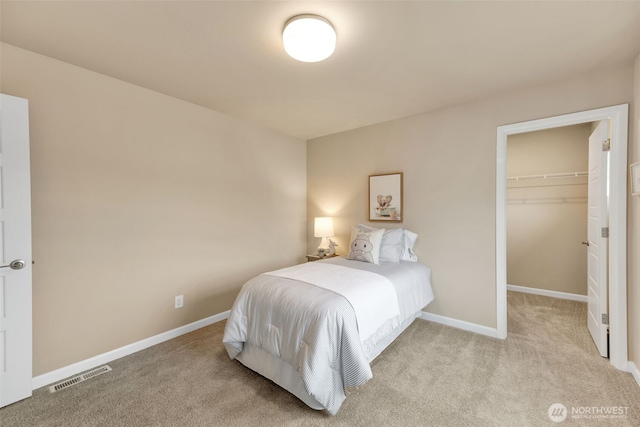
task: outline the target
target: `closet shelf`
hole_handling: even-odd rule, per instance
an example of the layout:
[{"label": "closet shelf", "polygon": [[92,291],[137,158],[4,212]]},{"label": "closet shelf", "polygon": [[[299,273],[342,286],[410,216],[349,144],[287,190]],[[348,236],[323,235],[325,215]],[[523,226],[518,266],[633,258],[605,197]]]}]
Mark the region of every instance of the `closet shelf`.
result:
[{"label": "closet shelf", "polygon": [[520,176],[507,177],[507,189],[516,188],[523,188],[544,187],[557,186],[588,185],[588,172],[569,172],[567,173],[560,173],[536,175]]}]

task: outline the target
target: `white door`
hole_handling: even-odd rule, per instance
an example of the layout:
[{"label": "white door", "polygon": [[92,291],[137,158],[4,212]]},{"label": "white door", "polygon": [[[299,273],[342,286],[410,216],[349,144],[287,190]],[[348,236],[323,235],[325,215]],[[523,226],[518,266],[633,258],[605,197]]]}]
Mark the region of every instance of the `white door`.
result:
[{"label": "white door", "polygon": [[[601,121],[589,139],[589,168],[588,191],[588,260],[587,264],[588,294],[588,328],[601,356],[608,357],[607,333],[608,326],[603,318],[608,315],[608,281],[607,260],[608,240],[602,235],[608,235],[608,155],[608,150],[603,150],[603,145],[608,139],[608,121]],[[603,227],[607,231],[603,232]]]},{"label": "white door", "polygon": [[28,102],[24,99],[0,94],[0,264],[0,313],[0,408],[32,395],[32,297],[31,278],[32,270],[31,237],[30,176],[28,118]]}]

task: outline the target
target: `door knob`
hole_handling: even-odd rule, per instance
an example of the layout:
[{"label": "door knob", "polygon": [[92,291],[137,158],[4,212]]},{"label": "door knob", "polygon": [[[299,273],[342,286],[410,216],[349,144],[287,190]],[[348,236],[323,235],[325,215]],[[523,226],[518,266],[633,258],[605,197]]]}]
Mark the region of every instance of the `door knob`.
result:
[{"label": "door knob", "polygon": [[6,268],[8,267],[14,270],[18,270],[22,269],[26,266],[26,262],[24,260],[20,259],[16,259],[9,264],[7,265],[0,266],[0,268]]},{"label": "door knob", "polygon": [[583,246],[584,245],[589,246],[589,242],[587,241],[582,241]]}]

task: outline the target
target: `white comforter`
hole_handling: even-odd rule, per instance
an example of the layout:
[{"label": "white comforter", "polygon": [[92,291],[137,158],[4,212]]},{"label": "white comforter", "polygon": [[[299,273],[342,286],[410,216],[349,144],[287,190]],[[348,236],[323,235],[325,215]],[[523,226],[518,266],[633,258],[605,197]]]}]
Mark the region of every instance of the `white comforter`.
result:
[{"label": "white comforter", "polygon": [[[384,263],[377,265],[338,258],[319,261],[380,274],[390,280],[396,291],[400,315],[382,322],[380,327],[363,342],[358,331],[358,322],[353,308],[346,298],[336,293],[305,282],[266,274],[257,276],[246,283],[241,290],[232,308],[225,330],[223,341],[230,357],[234,358],[243,350],[244,342],[258,347],[292,366],[300,375],[308,394],[333,414],[337,412],[345,397],[344,389],[363,384],[373,376],[369,364],[371,350],[401,322],[410,317],[427,305],[433,298],[430,283],[430,270],[422,264],[405,262],[400,264]],[[306,264],[311,267],[314,263]]]},{"label": "white comforter", "polygon": [[379,274],[363,270],[327,263],[318,262],[302,264],[270,272],[263,274],[296,280],[332,291],[346,298],[355,312],[360,339],[364,342],[386,323],[395,320],[393,328],[399,324],[399,308],[396,290],[390,280]]}]

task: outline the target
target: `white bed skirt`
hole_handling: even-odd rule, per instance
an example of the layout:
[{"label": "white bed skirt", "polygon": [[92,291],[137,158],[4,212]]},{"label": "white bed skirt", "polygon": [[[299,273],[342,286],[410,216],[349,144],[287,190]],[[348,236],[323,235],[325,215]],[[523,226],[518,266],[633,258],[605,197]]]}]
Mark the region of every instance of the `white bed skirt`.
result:
[{"label": "white bed skirt", "polygon": [[[250,369],[256,372],[280,386],[294,395],[312,409],[321,410],[325,409],[318,401],[308,394],[301,377],[295,368],[283,360],[274,356],[258,347],[245,343],[242,352],[236,356],[237,360]],[[368,356],[369,363],[372,361],[386,348],[417,318],[421,316],[422,312],[418,311],[408,318],[398,327],[383,339],[373,348]]]}]

